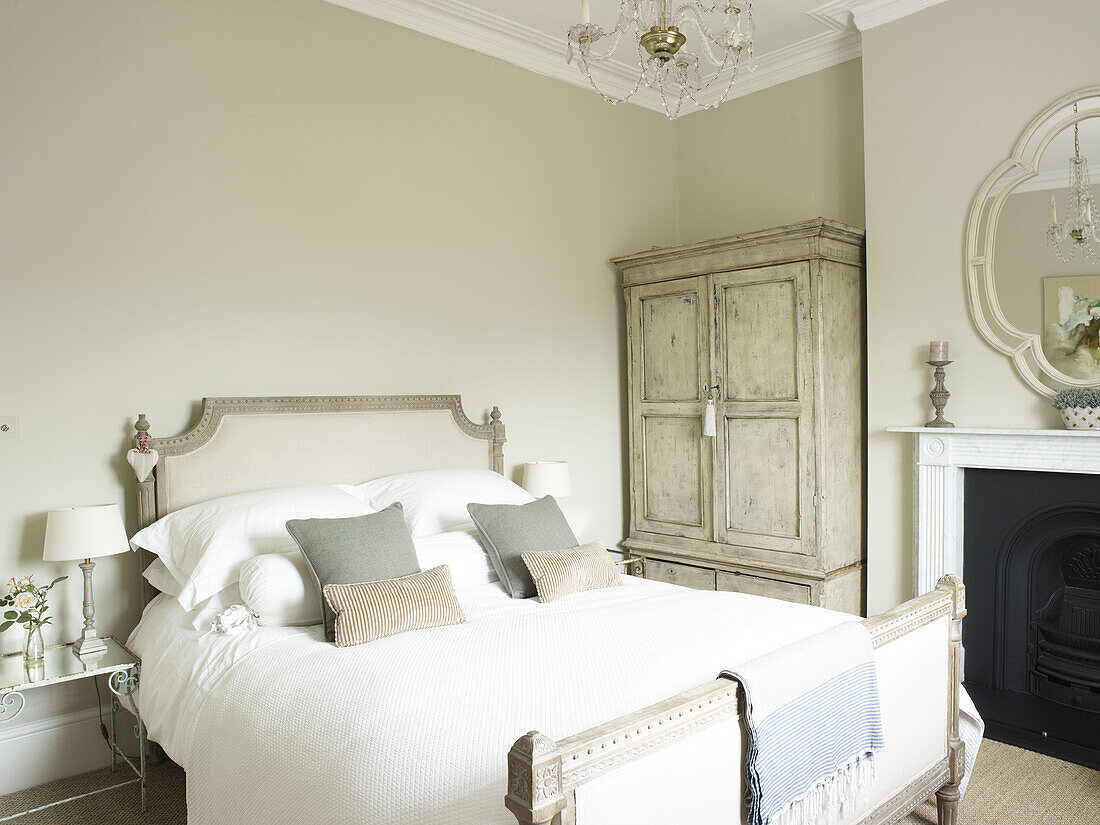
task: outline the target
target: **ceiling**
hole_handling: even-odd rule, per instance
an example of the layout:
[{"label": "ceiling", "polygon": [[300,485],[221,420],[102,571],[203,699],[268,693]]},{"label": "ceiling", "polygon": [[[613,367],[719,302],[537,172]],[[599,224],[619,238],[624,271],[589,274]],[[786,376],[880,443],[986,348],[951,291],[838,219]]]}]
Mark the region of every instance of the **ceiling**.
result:
[{"label": "ceiling", "polygon": [[[529,70],[587,88],[589,84],[576,67],[565,63],[565,35],[569,27],[580,21],[580,0],[325,0],[330,3],[397,24],[506,61]],[[754,0],[756,72],[741,74],[732,96],[742,96],[846,61],[860,56],[860,32],[938,4],[941,0],[785,0]],[[619,97],[634,86],[638,73],[637,65],[608,62],[593,68],[593,74],[606,91]],[[591,20],[605,29],[611,29],[618,17],[619,0],[591,0]],[[630,102],[648,109],[664,112],[658,93],[643,88]],[[703,95],[701,102],[714,102]]]}]

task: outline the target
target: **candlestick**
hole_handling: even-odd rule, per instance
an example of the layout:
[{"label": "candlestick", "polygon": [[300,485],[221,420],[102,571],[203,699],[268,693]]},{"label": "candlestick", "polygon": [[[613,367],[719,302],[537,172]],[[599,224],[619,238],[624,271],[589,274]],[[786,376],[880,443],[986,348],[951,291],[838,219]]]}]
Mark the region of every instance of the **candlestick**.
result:
[{"label": "candlestick", "polygon": [[1052,225],[1057,225],[1058,221],[1057,218],[1057,214],[1056,199],[1055,195],[1051,195],[1051,221]]},{"label": "candlestick", "polygon": [[[943,417],[943,411],[950,396],[945,386],[945,372],[944,367],[953,362],[945,360],[930,360],[926,363],[935,368],[934,373],[935,386],[929,394],[936,413],[935,418],[924,426],[932,428],[954,428],[954,424]],[[946,354],[946,342],[932,342],[943,344]]]},{"label": "candlestick", "polygon": [[582,23],[586,24],[590,24],[590,0],[582,0],[581,9]]},{"label": "candlestick", "polygon": [[948,350],[949,342],[945,341],[931,341],[929,349],[929,362],[948,361]]}]

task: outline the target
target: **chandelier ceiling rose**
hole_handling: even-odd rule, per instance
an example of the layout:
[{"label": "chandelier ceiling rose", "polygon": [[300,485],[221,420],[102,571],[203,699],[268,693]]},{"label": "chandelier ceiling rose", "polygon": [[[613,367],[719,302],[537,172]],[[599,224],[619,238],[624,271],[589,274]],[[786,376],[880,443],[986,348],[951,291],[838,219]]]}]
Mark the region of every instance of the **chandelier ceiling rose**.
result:
[{"label": "chandelier ceiling rose", "polygon": [[[582,0],[582,22],[570,28],[567,34],[567,63],[575,62],[595,91],[612,104],[622,103],[633,97],[643,85],[659,93],[666,115],[671,119],[680,115],[686,102],[697,109],[715,108],[729,97],[741,70],[755,71],[753,55],[754,29],[751,0],[715,0],[709,3],[698,0],[686,0],[675,6],[672,0],[620,0],[620,15],[613,29],[607,32],[590,21],[589,0]],[[591,66],[613,60],[625,38],[624,52],[633,52],[628,59],[637,66],[638,78],[632,89],[620,97],[609,94],[598,86],[591,72]]]}]

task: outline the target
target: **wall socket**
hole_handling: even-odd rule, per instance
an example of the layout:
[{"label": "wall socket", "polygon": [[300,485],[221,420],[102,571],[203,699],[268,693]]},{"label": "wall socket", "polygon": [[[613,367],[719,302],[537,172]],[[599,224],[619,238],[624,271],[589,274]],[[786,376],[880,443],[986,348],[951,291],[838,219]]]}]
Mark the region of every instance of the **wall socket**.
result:
[{"label": "wall socket", "polygon": [[0,442],[11,441],[17,440],[19,436],[18,420],[18,416],[14,415],[0,415]]}]

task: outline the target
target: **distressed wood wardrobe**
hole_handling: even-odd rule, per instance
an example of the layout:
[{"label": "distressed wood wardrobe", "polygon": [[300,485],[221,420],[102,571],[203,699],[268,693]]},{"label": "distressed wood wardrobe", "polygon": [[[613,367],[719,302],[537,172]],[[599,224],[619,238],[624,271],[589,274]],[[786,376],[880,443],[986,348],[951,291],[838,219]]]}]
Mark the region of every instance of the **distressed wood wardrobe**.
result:
[{"label": "distressed wood wardrobe", "polygon": [[[829,220],[819,219],[760,232],[618,257],[626,299],[629,373],[630,527],[624,546],[645,559],[646,577],[706,589],[734,590],[861,614],[864,589],[864,268],[864,230]],[[715,402],[715,436],[703,435],[707,399]]]}]

